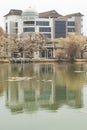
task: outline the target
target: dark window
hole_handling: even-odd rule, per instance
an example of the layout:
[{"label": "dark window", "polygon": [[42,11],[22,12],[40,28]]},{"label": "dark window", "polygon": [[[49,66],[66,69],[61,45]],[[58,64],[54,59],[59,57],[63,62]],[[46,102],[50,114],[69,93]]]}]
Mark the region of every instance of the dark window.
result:
[{"label": "dark window", "polygon": [[68,32],[75,32],[75,28],[68,28]]},{"label": "dark window", "polygon": [[18,27],[18,22],[15,22],[15,27]]},{"label": "dark window", "polygon": [[23,28],[23,32],[35,32],[35,28],[29,27],[31,28]]},{"label": "dark window", "polygon": [[6,32],[8,32],[8,23],[6,23]]},{"label": "dark window", "polygon": [[24,21],[23,24],[26,25],[34,25],[35,21]]},{"label": "dark window", "polygon": [[66,37],[66,21],[55,21],[55,38],[62,37]]},{"label": "dark window", "polygon": [[75,26],[75,22],[69,21],[68,24],[68,26]]},{"label": "dark window", "polygon": [[18,33],[18,29],[16,27],[15,31],[16,35]]},{"label": "dark window", "polygon": [[47,21],[36,21],[36,25],[43,26],[49,26],[49,22]]},{"label": "dark window", "polygon": [[39,32],[51,32],[51,28],[49,27],[40,27],[39,30]]}]

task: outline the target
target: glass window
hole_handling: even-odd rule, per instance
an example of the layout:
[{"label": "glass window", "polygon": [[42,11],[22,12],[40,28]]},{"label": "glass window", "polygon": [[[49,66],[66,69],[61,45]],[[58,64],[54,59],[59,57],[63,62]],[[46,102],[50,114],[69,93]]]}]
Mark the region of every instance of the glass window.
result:
[{"label": "glass window", "polygon": [[43,26],[49,26],[49,21],[36,21],[36,25]]},{"label": "glass window", "polygon": [[18,33],[18,29],[16,27],[15,31],[16,35]]},{"label": "glass window", "polygon": [[23,32],[35,32],[35,28],[31,27],[29,28],[23,28]]},{"label": "glass window", "polygon": [[61,37],[65,37],[66,35],[66,21],[55,21],[55,38]]},{"label": "glass window", "polygon": [[8,32],[8,23],[6,23],[6,32]]},{"label": "glass window", "polygon": [[26,25],[34,25],[35,21],[24,21],[23,24]]},{"label": "glass window", "polygon": [[68,32],[75,32],[75,28],[68,28]]},{"label": "glass window", "polygon": [[51,32],[51,28],[49,27],[40,27],[39,30],[39,32]]},{"label": "glass window", "polygon": [[15,27],[18,27],[18,22],[15,22]]},{"label": "glass window", "polygon": [[71,21],[69,21],[68,24],[68,26],[75,26],[75,22]]}]

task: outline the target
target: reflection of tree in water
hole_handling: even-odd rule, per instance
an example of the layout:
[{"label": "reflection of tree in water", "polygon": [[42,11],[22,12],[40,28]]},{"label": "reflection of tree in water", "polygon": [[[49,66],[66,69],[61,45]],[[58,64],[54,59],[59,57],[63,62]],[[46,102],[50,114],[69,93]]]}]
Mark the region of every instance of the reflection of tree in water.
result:
[{"label": "reflection of tree in water", "polygon": [[3,90],[4,87],[2,83],[0,83],[0,96],[4,95],[3,94],[3,92],[4,88]]},{"label": "reflection of tree in water", "polygon": [[[67,96],[66,100],[67,104],[71,106],[75,107],[79,108],[77,107],[82,107],[82,95],[81,91],[84,81],[84,73],[81,69],[83,68],[81,68],[82,66],[75,64],[63,64],[65,65],[57,66],[56,77],[55,81],[60,87],[61,89],[64,85],[66,88],[66,98]],[[75,71],[80,72],[80,70],[83,72],[79,73],[75,73],[77,72]],[[59,73],[59,77],[58,75]]]},{"label": "reflection of tree in water", "polygon": [[[58,84],[60,84],[60,86],[64,86],[74,89],[75,87],[75,89],[79,87],[82,87],[83,84],[85,79],[84,78],[84,72],[81,70],[81,66],[74,64],[68,64],[70,63],[66,64],[60,65],[56,67],[56,80],[55,78],[56,82],[55,80],[56,83],[58,80]],[[76,73],[76,71],[82,71],[81,73]]]},{"label": "reflection of tree in water", "polygon": [[2,96],[4,91],[5,87],[7,87],[7,83],[8,69],[8,65],[6,64],[0,64],[0,96]]}]

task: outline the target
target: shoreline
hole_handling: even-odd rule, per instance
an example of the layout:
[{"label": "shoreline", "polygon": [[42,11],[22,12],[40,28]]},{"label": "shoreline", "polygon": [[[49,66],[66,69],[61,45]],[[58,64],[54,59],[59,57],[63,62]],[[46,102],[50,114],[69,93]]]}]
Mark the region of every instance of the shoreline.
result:
[{"label": "shoreline", "polygon": [[[28,59],[30,58],[13,58],[11,59],[0,59],[0,63],[25,63],[38,62],[71,62],[67,59],[59,59],[61,60],[57,59],[53,59],[39,58],[35,59],[37,58]],[[74,62],[87,62],[87,59],[75,59]]]}]

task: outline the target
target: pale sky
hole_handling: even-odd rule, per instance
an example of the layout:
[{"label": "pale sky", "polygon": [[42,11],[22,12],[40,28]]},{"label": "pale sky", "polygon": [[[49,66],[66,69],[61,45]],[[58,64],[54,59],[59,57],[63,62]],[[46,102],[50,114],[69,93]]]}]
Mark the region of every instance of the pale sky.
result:
[{"label": "pale sky", "polygon": [[38,13],[46,11],[55,10],[60,14],[63,15],[65,15],[73,13],[77,13],[79,12],[83,14],[84,15],[83,20],[83,31],[84,35],[87,35],[87,0],[0,0],[0,27],[1,25],[4,29],[4,18],[3,16],[7,14],[10,10],[11,9],[19,9],[23,10],[31,6],[31,7],[35,8]]}]

